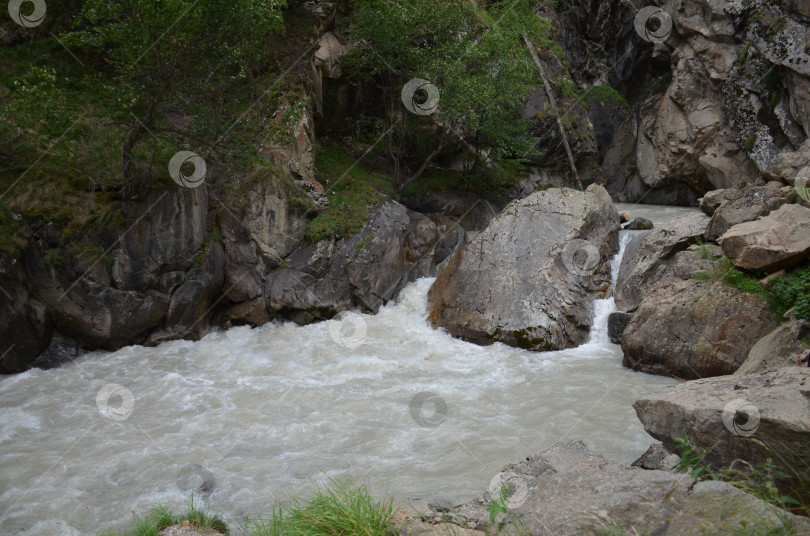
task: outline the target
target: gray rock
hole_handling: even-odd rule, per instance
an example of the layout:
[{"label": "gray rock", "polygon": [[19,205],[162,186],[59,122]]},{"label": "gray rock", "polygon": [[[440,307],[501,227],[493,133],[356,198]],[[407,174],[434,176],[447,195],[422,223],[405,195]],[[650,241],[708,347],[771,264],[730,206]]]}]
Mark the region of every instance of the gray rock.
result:
[{"label": "gray rock", "polygon": [[788,204],[757,220],[735,225],[718,239],[725,255],[733,260],[734,264],[740,268],[772,272],[780,269],[793,267],[807,259],[810,248],[810,234],[806,232],[810,225],[810,209],[797,204]]},{"label": "gray rock", "polygon": [[151,334],[147,344],[154,344],[168,340],[182,338],[196,340],[200,338],[208,332],[211,309],[222,287],[224,280],[224,268],[225,258],[222,246],[216,242],[209,244],[208,250],[198,266],[191,270],[186,279],[172,295],[168,310],[164,322],[164,331]]},{"label": "gray rock", "polygon": [[810,437],[810,398],[805,393],[810,385],[810,368],[795,366],[778,370],[739,377],[713,378],[687,382],[641,398],[634,403],[634,407],[647,432],[660,441],[669,449],[674,449],[677,440],[685,435],[693,446],[706,448],[705,462],[718,467],[728,467],[734,460],[741,459],[755,466],[771,458],[778,461],[790,460],[799,465],[810,463],[810,453],[807,448]]},{"label": "gray rock", "polygon": [[611,313],[608,318],[608,334],[611,342],[615,344],[621,344],[622,334],[624,330],[632,318],[634,316],[630,313],[615,312],[617,313]]},{"label": "gray rock", "polygon": [[301,249],[290,255],[289,264],[270,272],[264,281],[264,293],[267,309],[271,316],[279,315],[302,324],[333,317],[337,313],[356,307],[366,311],[376,311],[389,300],[395,297],[406,284],[418,277],[435,275],[437,267],[462,244],[463,233],[457,225],[440,219],[441,226],[435,220],[411,211],[391,199],[384,198],[371,208],[369,220],[362,230],[354,236],[336,242],[331,239]]},{"label": "gray rock", "polygon": [[732,227],[740,223],[756,220],[758,217],[766,215],[787,203],[793,191],[791,187],[784,187],[781,183],[771,182],[764,186],[748,186],[738,191],[730,198],[726,198],[715,211],[707,227],[705,235],[708,240],[715,241]]},{"label": "gray rock", "polygon": [[750,350],[759,339],[774,329],[776,323],[770,314],[768,304],[762,296],[744,293],[736,288],[716,280],[671,280],[660,284],[658,289],[646,297],[625,330],[622,338],[623,364],[629,368],[659,375],[674,375],[687,380],[733,373],[745,360]]},{"label": "gray rock", "polygon": [[631,466],[649,470],[654,470],[673,471],[680,465],[680,457],[666,449],[661,443],[655,443],[649,447],[645,453],[631,464]]},{"label": "gray rock", "polygon": [[701,211],[708,216],[711,217],[723,202],[731,200],[739,195],[739,190],[735,188],[723,189],[709,191],[700,199],[698,205]]},{"label": "gray rock", "polygon": [[694,255],[690,255],[690,261],[686,263],[675,263],[675,256],[680,252],[687,250],[704,232],[710,218],[701,213],[696,212],[677,217],[640,238],[635,238],[626,248],[620,268],[615,291],[615,298],[617,306],[620,310],[631,311],[637,308],[648,291],[658,282],[666,278],[679,277],[689,277],[700,269],[699,262],[694,262]]},{"label": "gray rock", "polygon": [[747,375],[788,366],[795,366],[795,357],[799,354],[808,351],[807,345],[801,340],[810,338],[810,328],[806,320],[794,319],[780,326],[760,339],[750,350],[745,361],[734,374],[739,375]]},{"label": "gray rock", "polygon": [[585,193],[561,187],[536,193],[523,200],[513,202],[477,236],[461,250],[437,279],[428,295],[430,318],[435,326],[444,327],[451,334],[479,344],[489,344],[496,341],[533,350],[550,350],[575,346],[587,340],[592,319],[593,301],[597,292],[607,291],[609,284],[610,259],[617,248],[618,215],[607,192],[601,186],[591,186]]},{"label": "gray rock", "polygon": [[[523,534],[566,536],[588,536],[605,532],[605,524],[621,527],[623,533],[671,536],[717,534],[748,530],[755,522],[758,526],[775,527],[790,523],[799,534],[810,529],[810,520],[789,514],[724,482],[695,482],[689,475],[619,466],[590,451],[580,442],[566,442],[518,464],[507,465],[502,471],[500,478],[512,484],[514,492],[508,502],[509,515],[499,514],[495,524],[503,522],[505,533],[516,534],[515,525],[520,524]],[[449,517],[458,525],[493,533],[497,529],[489,521],[488,506],[500,490],[491,490],[450,511]]]}]

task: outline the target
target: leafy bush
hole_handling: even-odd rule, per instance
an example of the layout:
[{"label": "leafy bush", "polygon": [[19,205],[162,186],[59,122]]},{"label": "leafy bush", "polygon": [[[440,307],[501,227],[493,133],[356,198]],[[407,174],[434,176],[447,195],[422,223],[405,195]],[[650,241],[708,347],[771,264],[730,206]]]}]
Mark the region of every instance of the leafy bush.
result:
[{"label": "leafy bush", "polygon": [[769,301],[777,314],[782,315],[794,306],[796,317],[804,319],[810,319],[810,268],[805,268],[794,272],[785,276],[775,278],[770,289],[770,297]]}]

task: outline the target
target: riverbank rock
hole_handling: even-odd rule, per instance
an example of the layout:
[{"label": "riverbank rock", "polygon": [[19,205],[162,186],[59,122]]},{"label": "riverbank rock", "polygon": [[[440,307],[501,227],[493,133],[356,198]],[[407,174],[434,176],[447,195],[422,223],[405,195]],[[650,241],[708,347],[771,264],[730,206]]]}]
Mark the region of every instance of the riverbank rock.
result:
[{"label": "riverbank rock", "polygon": [[771,182],[764,186],[748,186],[736,191],[724,200],[714,212],[706,230],[705,237],[711,241],[715,241],[732,227],[737,224],[755,220],[761,216],[765,216],[787,203],[794,189],[777,182]]},{"label": "riverbank rock", "polygon": [[[589,450],[580,442],[565,442],[516,464],[507,465],[493,480],[489,490],[475,499],[439,515],[457,525],[493,533],[497,524],[503,521],[505,533],[514,534],[516,523],[523,527],[523,534],[566,536],[588,536],[605,533],[606,527],[612,526],[623,534],[653,534],[663,536],[673,536],[733,533],[755,526],[773,528],[791,524],[799,535],[810,529],[810,520],[789,514],[724,482],[709,481],[696,483],[689,475],[620,466]],[[500,489],[505,482],[514,491],[507,501],[508,513],[497,515],[496,524],[490,523],[488,505],[500,496]]]},{"label": "riverbank rock", "polygon": [[607,290],[610,279],[610,261],[618,246],[618,215],[606,190],[600,186],[592,186],[585,192],[564,188],[556,188],[533,194],[525,199],[513,202],[479,234],[457,254],[433,285],[428,296],[431,322],[452,334],[478,344],[490,344],[497,341],[532,350],[549,350],[573,347],[586,341],[591,327],[594,299],[598,292]]},{"label": "riverbank rock", "polygon": [[677,440],[685,434],[693,446],[708,448],[704,462],[727,468],[735,459],[741,459],[755,466],[771,458],[778,460],[791,460],[799,466],[810,463],[810,453],[806,447],[810,442],[810,368],[795,366],[774,371],[738,377],[711,378],[684,383],[641,398],[634,403],[634,408],[646,431],[670,449],[674,448]]},{"label": "riverbank rock", "polygon": [[659,375],[673,375],[686,379],[692,379],[729,374],[739,368],[756,342],[775,328],[777,322],[771,317],[768,305],[762,296],[744,293],[736,288],[717,280],[670,280],[662,284],[644,299],[625,330],[622,337],[623,365],[632,369]]},{"label": "riverbank rock", "polygon": [[457,251],[464,241],[464,231],[450,220],[435,220],[410,210],[390,198],[384,198],[370,209],[370,217],[363,229],[356,235],[339,241],[327,240],[299,250],[291,255],[288,265],[272,271],[266,278],[264,294],[267,310],[271,316],[278,316],[303,324],[330,318],[339,313],[356,307],[374,312],[391,299],[409,282],[421,277],[435,275],[436,267]]},{"label": "riverbank rock", "polygon": [[746,359],[734,375],[746,375],[786,367],[795,367],[795,358],[798,354],[806,352],[809,347],[801,340],[810,338],[810,327],[806,320],[794,319],[780,326],[760,339],[751,349]]},{"label": "riverbank rock", "polygon": [[676,277],[689,278],[700,269],[699,252],[689,252],[679,256],[679,254],[686,251],[704,232],[710,218],[698,211],[680,216],[664,224],[645,235],[633,239],[627,246],[621,263],[615,290],[615,299],[617,307],[624,311],[632,311],[638,307],[645,296],[656,283],[665,279]]},{"label": "riverbank rock", "polygon": [[783,205],[769,215],[760,219],[735,225],[717,240],[725,255],[733,260],[734,264],[740,268],[772,272],[782,268],[790,268],[806,260],[810,251],[810,235],[807,231],[810,227],[810,209],[796,204]]},{"label": "riverbank rock", "polygon": [[622,335],[624,330],[627,326],[632,318],[633,314],[629,313],[616,312],[610,314],[608,318],[608,334],[610,341],[614,344],[621,344]]}]

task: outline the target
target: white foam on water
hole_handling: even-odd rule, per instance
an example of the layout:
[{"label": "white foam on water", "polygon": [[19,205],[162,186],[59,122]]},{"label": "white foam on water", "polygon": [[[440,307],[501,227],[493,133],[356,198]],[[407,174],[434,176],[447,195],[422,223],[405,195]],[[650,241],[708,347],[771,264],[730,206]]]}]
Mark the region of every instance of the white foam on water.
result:
[{"label": "white foam on water", "polygon": [[[399,299],[383,307],[377,315],[358,315],[368,328],[364,342],[353,348],[339,345],[329,334],[331,321],[303,327],[288,323],[272,323],[257,328],[241,327],[211,333],[198,342],[172,341],[154,348],[128,347],[115,352],[95,352],[51,371],[34,370],[0,379],[0,534],[95,534],[109,526],[120,527],[158,501],[183,508],[190,497],[177,481],[203,482],[195,467],[212,475],[211,493],[197,491],[194,500],[237,525],[246,516],[271,513],[275,497],[306,490],[329,477],[354,477],[380,492],[454,502],[466,500],[483,490],[502,466],[546,449],[561,440],[582,439],[591,448],[618,462],[630,462],[651,444],[631,406],[634,399],[676,382],[671,379],[636,373],[621,367],[621,349],[600,339],[574,349],[540,354],[496,344],[484,348],[461,341],[429,326],[425,304],[432,279],[421,279],[404,289]],[[132,393],[133,409],[125,420],[110,420],[97,409],[97,393],[109,383],[119,384]],[[433,427],[420,425],[412,417],[408,405],[416,394],[428,391],[437,394],[447,406],[446,417]],[[603,332],[600,320],[611,305],[598,305],[595,331]],[[122,398],[113,397],[109,406],[119,408]]]}]

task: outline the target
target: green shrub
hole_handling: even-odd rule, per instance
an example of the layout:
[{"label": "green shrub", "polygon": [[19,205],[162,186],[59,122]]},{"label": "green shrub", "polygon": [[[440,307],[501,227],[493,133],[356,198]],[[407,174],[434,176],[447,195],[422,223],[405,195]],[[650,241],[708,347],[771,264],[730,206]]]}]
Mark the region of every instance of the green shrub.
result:
[{"label": "green shrub", "polygon": [[769,300],[774,311],[781,316],[790,309],[795,307],[795,314],[797,318],[810,319],[810,268],[804,268],[782,277],[775,278],[771,287]]},{"label": "green shrub", "polygon": [[293,496],[288,503],[279,505],[274,511],[270,519],[259,518],[248,524],[249,533],[253,536],[281,536],[286,535],[309,536],[389,536],[395,511],[391,498],[376,501],[367,487],[350,482],[341,482],[333,481],[331,485],[317,488],[314,494],[308,498]]}]

